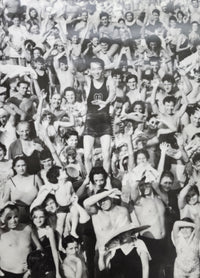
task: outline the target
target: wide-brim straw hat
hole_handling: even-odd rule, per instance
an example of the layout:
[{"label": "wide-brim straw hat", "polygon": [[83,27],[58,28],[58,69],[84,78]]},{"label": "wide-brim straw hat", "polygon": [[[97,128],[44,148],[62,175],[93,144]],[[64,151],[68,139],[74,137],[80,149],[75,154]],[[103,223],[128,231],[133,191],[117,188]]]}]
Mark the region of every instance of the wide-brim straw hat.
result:
[{"label": "wide-brim straw hat", "polygon": [[138,233],[144,230],[149,228],[151,226],[149,225],[137,226],[136,228],[135,224],[131,223],[132,224],[128,224],[118,229],[111,234],[109,236],[106,240],[105,243],[106,248],[111,242],[112,241],[116,239],[118,238],[116,237],[122,236],[124,233],[131,232],[131,234],[136,233]]}]

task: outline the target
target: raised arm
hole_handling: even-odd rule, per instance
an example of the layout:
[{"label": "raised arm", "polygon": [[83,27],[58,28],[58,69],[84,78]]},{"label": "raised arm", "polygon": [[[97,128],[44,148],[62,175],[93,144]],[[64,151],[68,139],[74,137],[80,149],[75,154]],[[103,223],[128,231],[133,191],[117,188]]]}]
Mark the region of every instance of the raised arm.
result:
[{"label": "raised arm", "polygon": [[121,191],[117,190],[119,189],[113,188],[115,189],[108,190],[94,195],[86,199],[83,204],[87,211],[90,207],[93,207],[95,205],[101,200],[107,197],[115,198],[119,198],[119,195],[121,195]]},{"label": "raised arm", "polygon": [[186,203],[186,199],[185,201],[186,196],[191,188],[194,184],[194,183],[191,179],[186,186],[180,191],[178,198],[178,204],[179,210],[181,210],[185,207]]},{"label": "raised arm", "polygon": [[151,99],[152,108],[154,113],[157,114],[159,113],[159,108],[156,102],[156,96],[159,84],[159,81],[155,80],[155,82],[152,81],[153,88],[152,92]]},{"label": "raised arm", "polygon": [[176,221],[174,224],[172,232],[175,245],[176,246],[178,242],[178,235],[181,228],[186,227],[191,227],[195,228],[196,225],[193,223],[191,223],[186,221],[178,220],[180,221]]}]

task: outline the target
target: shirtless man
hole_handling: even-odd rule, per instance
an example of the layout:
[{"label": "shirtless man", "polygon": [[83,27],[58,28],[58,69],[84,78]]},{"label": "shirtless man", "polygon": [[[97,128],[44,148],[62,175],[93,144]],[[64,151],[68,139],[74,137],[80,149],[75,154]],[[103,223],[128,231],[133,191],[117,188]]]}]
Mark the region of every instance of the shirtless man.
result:
[{"label": "shirtless man", "polygon": [[200,109],[196,107],[194,107],[191,112],[190,117],[190,123],[186,126],[184,127],[183,131],[183,135],[185,143],[189,143],[195,134],[199,133],[200,131]]},{"label": "shirtless man", "polygon": [[99,190],[100,192],[88,198],[84,201],[84,206],[90,215],[92,215],[92,220],[97,240],[97,245],[98,249],[104,246],[104,244],[108,236],[114,232],[116,228],[118,228],[130,223],[130,215],[125,207],[118,206],[113,203],[113,198],[118,198],[121,193],[118,189],[113,189],[109,190],[103,189],[104,190]]},{"label": "shirtless man", "polygon": [[26,260],[28,255],[32,250],[32,242],[37,249],[41,249],[40,243],[32,231],[31,227],[27,225],[19,223],[18,210],[17,206],[13,204],[8,204],[1,210],[1,220],[4,224],[0,231],[0,260],[2,273],[4,278],[22,278],[27,271],[27,265]]},{"label": "shirtless man", "polygon": [[93,167],[90,172],[89,174],[89,178],[84,181],[84,182],[79,188],[76,193],[79,198],[79,202],[81,198],[82,201],[83,200],[95,194],[100,190],[105,188],[106,189],[111,189],[110,179],[109,181],[108,176],[108,174],[107,173],[102,166],[97,166],[99,167]]},{"label": "shirtless man", "polygon": [[160,120],[161,124],[159,127],[159,135],[161,134],[165,134],[177,131],[180,123],[180,120],[185,112],[187,107],[188,101],[185,93],[184,90],[179,91],[182,95],[182,99],[183,103],[179,110],[175,112],[175,107],[177,103],[177,99],[174,96],[168,95],[162,100],[162,106],[159,106],[158,102],[156,102],[157,89],[160,82],[156,81],[155,82],[153,86],[152,99],[153,100],[151,100],[153,112],[159,115],[159,122]]},{"label": "shirtless man", "polygon": [[74,79],[73,70],[72,66],[70,67],[69,55],[68,57],[64,54],[66,54],[66,51],[63,51],[63,52],[54,57],[54,61],[53,64],[60,84],[60,93],[62,94],[67,87],[74,87]]},{"label": "shirtless man", "polygon": [[162,264],[165,245],[165,208],[164,204],[160,198],[156,195],[154,195],[151,184],[144,181],[140,181],[139,184],[135,183],[136,187],[134,188],[134,192],[132,195],[132,200],[134,201],[134,205],[135,213],[140,225],[151,225],[151,227],[146,230],[142,233],[141,233],[143,241],[145,242],[152,258],[152,262],[150,266],[152,268],[150,272],[152,274],[151,278],[159,278],[159,270],[161,262]]},{"label": "shirtless man", "polygon": [[131,223],[130,216],[127,209],[121,206],[115,205],[112,198],[118,198],[121,193],[118,189],[113,189],[109,190],[103,189],[97,192],[100,192],[88,198],[84,202],[84,206],[89,214],[91,215],[94,229],[97,241],[96,243],[96,247],[98,251],[96,259],[98,259],[97,277],[100,278],[100,277],[104,278],[111,277],[106,272],[102,271],[100,261],[101,255],[105,250],[105,244],[107,240],[112,234],[116,230],[126,225]]}]

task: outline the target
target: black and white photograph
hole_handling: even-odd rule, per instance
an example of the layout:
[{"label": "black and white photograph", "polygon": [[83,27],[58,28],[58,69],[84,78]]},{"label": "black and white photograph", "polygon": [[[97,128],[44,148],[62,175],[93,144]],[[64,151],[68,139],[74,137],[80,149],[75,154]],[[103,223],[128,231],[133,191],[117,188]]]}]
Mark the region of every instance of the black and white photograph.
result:
[{"label": "black and white photograph", "polygon": [[0,278],[200,278],[200,0],[0,0]]}]

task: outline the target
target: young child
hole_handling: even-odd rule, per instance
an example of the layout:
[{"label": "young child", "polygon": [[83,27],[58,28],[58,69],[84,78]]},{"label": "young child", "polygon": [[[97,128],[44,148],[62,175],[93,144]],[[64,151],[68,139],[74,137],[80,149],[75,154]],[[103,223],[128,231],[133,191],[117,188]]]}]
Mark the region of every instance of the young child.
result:
[{"label": "young child", "polygon": [[85,263],[83,256],[81,253],[80,246],[77,239],[72,236],[66,236],[68,237],[64,238],[63,243],[62,243],[66,253],[66,256],[64,260],[63,261],[63,265],[62,265],[65,278],[75,278],[77,277],[82,278],[86,278],[88,277]]},{"label": "young child", "polygon": [[195,224],[190,218],[183,218],[183,219],[174,223],[173,232],[172,230],[173,239],[177,254],[174,267],[174,278],[181,278],[179,277],[186,278],[196,278],[200,277],[200,273],[199,252],[199,224]]},{"label": "young child", "polygon": [[[77,208],[73,205],[72,198],[73,200],[74,190],[72,184],[68,179],[67,174],[65,170],[58,166],[52,166],[47,172],[46,177],[48,182],[43,186],[39,192],[37,197],[32,204],[29,211],[32,211],[34,207],[44,204],[43,203],[46,199],[48,194],[53,194],[58,205],[59,206],[58,211],[56,207],[55,212],[59,213],[59,223],[57,223],[57,230],[61,237],[65,231],[68,235],[69,233],[77,238],[78,236],[76,230],[78,224],[79,218],[79,214]],[[65,229],[65,220],[70,216],[70,229],[67,233]]]}]

